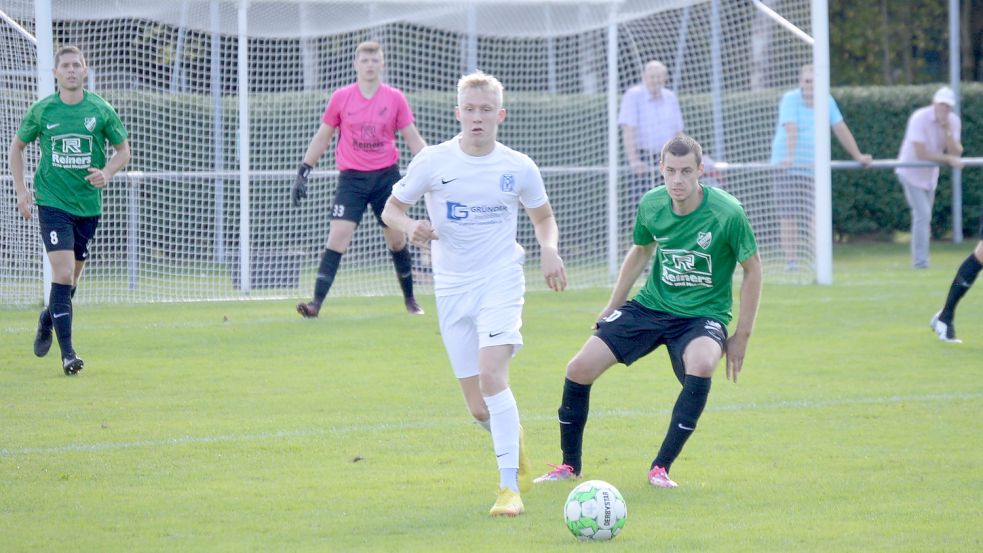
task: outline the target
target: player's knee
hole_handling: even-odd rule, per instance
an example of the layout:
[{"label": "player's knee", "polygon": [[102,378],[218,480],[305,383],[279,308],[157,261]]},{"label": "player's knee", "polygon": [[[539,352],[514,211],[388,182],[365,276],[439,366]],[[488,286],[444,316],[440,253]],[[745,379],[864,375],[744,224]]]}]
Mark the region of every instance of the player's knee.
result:
[{"label": "player's knee", "polygon": [[701,359],[697,358],[697,359],[687,361],[685,364],[685,374],[704,378],[708,378],[712,377],[717,364],[717,359],[712,362],[708,359]]},{"label": "player's knee", "polygon": [[568,364],[566,368],[566,377],[571,380],[579,384],[586,385],[592,384],[599,374],[596,367],[591,363],[576,355]]},{"label": "player's knee", "polygon": [[75,276],[73,267],[67,267],[69,266],[61,267],[52,265],[52,281],[59,284],[70,285],[74,285],[75,281]]}]

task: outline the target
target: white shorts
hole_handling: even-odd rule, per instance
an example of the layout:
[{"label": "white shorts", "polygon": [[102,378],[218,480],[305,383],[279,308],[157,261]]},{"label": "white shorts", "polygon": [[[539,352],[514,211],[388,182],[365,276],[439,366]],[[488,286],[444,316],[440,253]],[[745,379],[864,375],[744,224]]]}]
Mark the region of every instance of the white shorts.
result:
[{"label": "white shorts", "polygon": [[472,289],[465,293],[436,297],[438,316],[441,335],[455,376],[459,379],[479,375],[478,353],[480,348],[502,345],[513,345],[513,357],[523,345],[521,333],[521,315],[525,292],[523,269],[520,264],[492,275],[475,285]]}]

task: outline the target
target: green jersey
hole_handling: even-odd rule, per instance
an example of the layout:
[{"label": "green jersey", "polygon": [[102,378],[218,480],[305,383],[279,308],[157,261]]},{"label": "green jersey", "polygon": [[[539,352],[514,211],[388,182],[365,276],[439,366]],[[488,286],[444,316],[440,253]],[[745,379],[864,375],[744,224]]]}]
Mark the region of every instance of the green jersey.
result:
[{"label": "green jersey", "polygon": [[85,180],[89,167],[102,168],[106,165],[106,142],[117,146],[127,139],[127,132],[115,110],[102,97],[85,90],[83,100],[77,104],[69,105],[64,103],[57,92],[34,103],[27,112],[16,135],[26,144],[39,139],[41,156],[34,179],[35,198],[38,205],[57,208],[78,216],[96,216],[102,213],[102,191]]},{"label": "green jersey", "polygon": [[728,325],[732,317],[732,281],[736,264],[749,258],[758,250],[748,218],[738,200],[724,191],[701,185],[704,195],[701,205],[695,211],[683,216],[677,215],[672,209],[671,199],[664,185],[647,192],[639,204],[634,230],[634,243],[643,246],[657,242],[652,269],[644,286],[634,299],[647,308],[686,317],[708,317]]}]

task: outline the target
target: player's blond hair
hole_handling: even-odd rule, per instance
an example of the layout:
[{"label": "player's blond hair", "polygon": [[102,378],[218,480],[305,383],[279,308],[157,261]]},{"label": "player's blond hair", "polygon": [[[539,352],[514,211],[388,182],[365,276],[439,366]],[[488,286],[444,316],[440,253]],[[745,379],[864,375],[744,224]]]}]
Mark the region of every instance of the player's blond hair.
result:
[{"label": "player's blond hair", "polygon": [[682,133],[678,133],[664,145],[661,154],[661,159],[665,160],[667,153],[677,157],[682,157],[692,152],[697,166],[702,163],[702,146],[692,138]]},{"label": "player's blond hair", "polygon": [[503,103],[504,87],[496,77],[478,70],[475,72],[462,76],[458,82],[457,88],[458,92],[458,103],[460,104],[464,91],[471,89],[477,89],[489,91],[495,94],[497,102],[497,107],[502,107]]},{"label": "player's blond hair", "polygon": [[378,42],[374,41],[362,41],[356,48],[354,56],[356,60],[361,53],[373,54],[377,53],[381,56],[383,56],[383,52],[382,47]]},{"label": "player's blond hair", "polygon": [[63,46],[58,49],[55,55],[54,60],[55,67],[57,67],[61,56],[67,54],[76,54],[78,55],[83,67],[88,67],[84,56],[80,49],[76,46],[72,45],[66,45],[68,46]]}]

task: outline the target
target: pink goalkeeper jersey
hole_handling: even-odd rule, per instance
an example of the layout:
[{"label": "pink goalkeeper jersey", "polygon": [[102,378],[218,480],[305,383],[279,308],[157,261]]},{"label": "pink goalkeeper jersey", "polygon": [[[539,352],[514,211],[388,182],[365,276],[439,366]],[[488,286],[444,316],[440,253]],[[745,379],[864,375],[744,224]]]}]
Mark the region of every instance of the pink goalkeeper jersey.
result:
[{"label": "pink goalkeeper jersey", "polygon": [[339,131],[336,150],[336,163],[339,170],[373,171],[390,167],[398,161],[399,152],[395,144],[395,132],[414,123],[413,114],[402,92],[382,83],[370,100],[361,95],[357,82],[338,89],[332,94],[321,120]]}]

